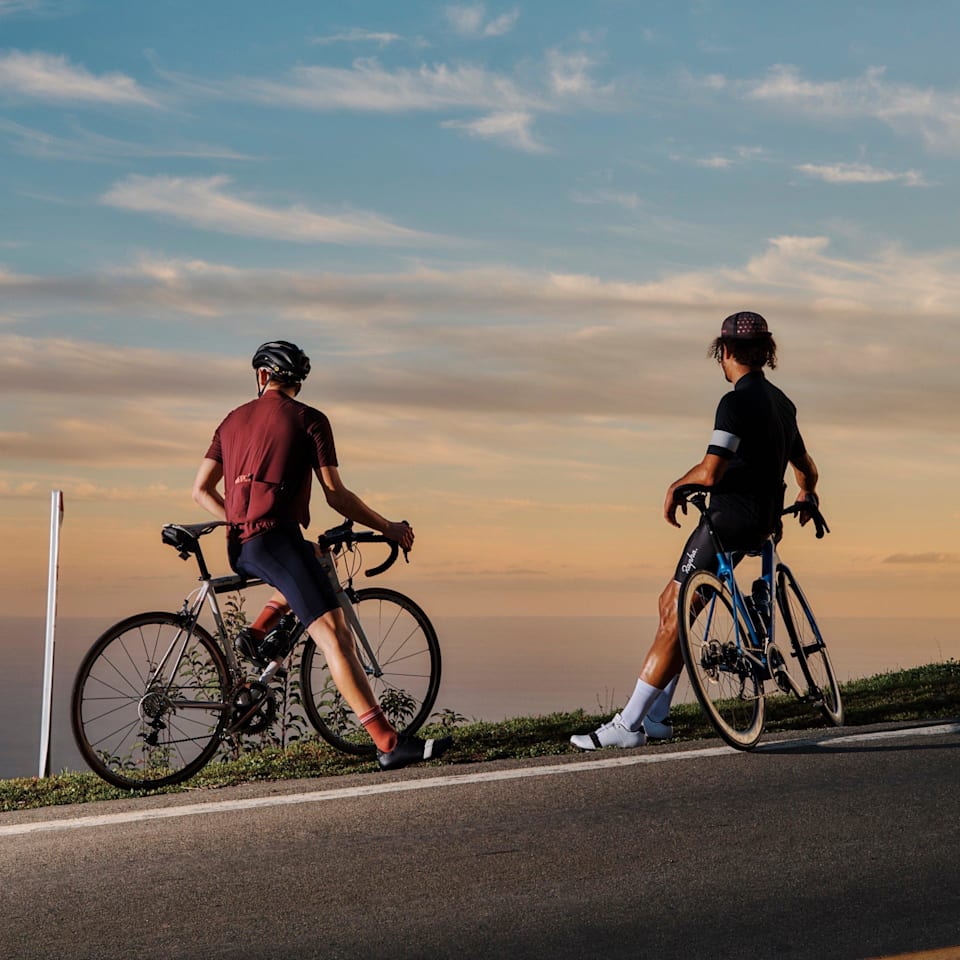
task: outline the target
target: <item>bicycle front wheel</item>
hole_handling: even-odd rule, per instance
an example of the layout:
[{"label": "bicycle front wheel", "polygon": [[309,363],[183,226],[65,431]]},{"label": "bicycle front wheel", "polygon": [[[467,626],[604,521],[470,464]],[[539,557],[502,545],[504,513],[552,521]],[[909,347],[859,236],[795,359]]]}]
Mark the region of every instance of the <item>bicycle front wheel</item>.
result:
[{"label": "bicycle front wheel", "polygon": [[807,697],[816,703],[829,721],[836,726],[844,725],[844,712],[840,690],[827,649],[810,606],[790,569],[785,566],[779,566],[777,580],[777,600],[792,646],[807,685]]},{"label": "bicycle front wheel", "polygon": [[[411,599],[391,589],[365,588],[357,591],[353,606],[374,658],[358,639],[356,643],[357,657],[386,716],[400,733],[414,733],[427,720],[436,700],[441,677],[441,656],[436,632],[426,615]],[[304,645],[301,663],[301,682],[304,709],[311,723],[323,739],[339,750],[356,755],[373,755],[375,747],[365,730],[334,684],[325,657],[311,638]]]},{"label": "bicycle front wheel", "polygon": [[743,647],[750,644],[750,634],[743,617],[735,607],[730,591],[724,582],[711,572],[702,570],[694,573],[686,580],[680,594],[678,611],[680,647],[693,688],[708,717],[722,739],[735,748],[746,750],[756,745],[763,730],[765,711],[763,684],[752,661],[743,653]]},{"label": "bicycle front wheel", "polygon": [[83,758],[95,773],[112,785],[128,789],[150,789],[184,781],[203,767],[217,750],[230,713],[225,694],[229,687],[229,671],[221,650],[209,634],[197,624],[191,630],[178,614],[155,612],[131,617],[109,628],[94,644],[79,667],[72,694],[71,717],[74,736]]}]

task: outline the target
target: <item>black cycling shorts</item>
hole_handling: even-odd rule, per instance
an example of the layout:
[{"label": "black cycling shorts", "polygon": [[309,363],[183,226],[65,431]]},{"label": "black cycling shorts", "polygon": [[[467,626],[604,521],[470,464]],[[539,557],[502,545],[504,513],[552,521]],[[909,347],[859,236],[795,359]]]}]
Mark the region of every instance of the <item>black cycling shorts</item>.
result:
[{"label": "black cycling shorts", "polygon": [[268,531],[242,544],[233,565],[235,570],[243,576],[259,578],[282,593],[298,618],[305,626],[309,626],[313,621],[339,606],[333,587],[318,562],[313,545],[302,538],[299,527],[283,526]]},{"label": "black cycling shorts", "polygon": [[[727,508],[714,509],[711,505],[709,509],[710,518],[724,550],[731,553],[734,567],[746,553],[759,549],[768,534],[752,516]],[[677,565],[674,580],[681,584],[696,570],[707,570],[716,573],[718,568],[716,549],[708,530],[705,517],[700,522],[688,539]]]}]

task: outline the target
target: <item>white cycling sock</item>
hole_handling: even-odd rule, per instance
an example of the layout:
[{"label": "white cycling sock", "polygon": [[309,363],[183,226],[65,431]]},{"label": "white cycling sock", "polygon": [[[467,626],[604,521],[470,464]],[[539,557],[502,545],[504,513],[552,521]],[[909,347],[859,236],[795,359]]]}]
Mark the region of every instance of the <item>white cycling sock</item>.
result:
[{"label": "white cycling sock", "polygon": [[656,722],[663,722],[669,714],[672,699],[676,689],[679,678],[679,674],[670,681],[656,701],[647,710],[647,717]]},{"label": "white cycling sock", "polygon": [[643,718],[647,713],[653,703],[659,698],[663,691],[658,688],[654,687],[640,679],[638,679],[635,689],[628,702],[621,712],[621,717],[625,726],[632,731],[638,731],[641,727]]}]

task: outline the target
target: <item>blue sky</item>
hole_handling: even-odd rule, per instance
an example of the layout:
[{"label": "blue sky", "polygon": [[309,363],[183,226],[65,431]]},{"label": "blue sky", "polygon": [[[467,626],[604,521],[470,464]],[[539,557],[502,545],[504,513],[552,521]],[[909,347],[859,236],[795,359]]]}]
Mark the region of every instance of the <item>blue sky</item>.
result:
[{"label": "blue sky", "polygon": [[[189,481],[215,423],[248,394],[248,358],[258,342],[278,335],[302,342],[315,361],[309,400],[332,414],[347,480],[386,513],[410,514],[426,533],[419,576],[449,610],[486,609],[490,591],[524,589],[516,610],[561,608],[582,576],[607,582],[610,556],[624,558],[610,600],[621,612],[657,590],[680,545],[658,515],[663,488],[700,456],[722,382],[702,355],[724,314],[749,307],[767,313],[783,351],[778,380],[800,403],[805,430],[848,531],[826,569],[862,609],[876,610],[875,582],[888,612],[904,609],[918,587],[939,598],[938,578],[956,570],[956,508],[948,504],[957,471],[957,155],[960,151],[960,85],[955,68],[956,4],[716,3],[122,3],[75,0],[0,0],[0,485],[3,519],[27,561],[7,572],[25,605],[37,601],[46,497],[51,486],[65,489],[80,540],[106,525],[122,547],[96,584],[123,590],[125,571],[155,552],[157,522],[190,518]],[[901,506],[903,489],[920,489],[939,515],[919,519]],[[571,526],[595,531],[575,560],[568,555]],[[78,559],[73,588],[78,611],[91,584]],[[892,511],[882,534],[874,519]]]}]

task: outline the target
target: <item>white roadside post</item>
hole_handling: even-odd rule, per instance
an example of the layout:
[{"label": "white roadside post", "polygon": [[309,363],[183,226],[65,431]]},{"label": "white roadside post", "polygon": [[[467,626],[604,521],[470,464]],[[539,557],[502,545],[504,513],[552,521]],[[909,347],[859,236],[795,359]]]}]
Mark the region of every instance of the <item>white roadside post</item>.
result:
[{"label": "white roadside post", "polygon": [[53,490],[51,498],[50,546],[44,670],[39,766],[38,777],[43,778],[50,775],[50,750],[53,692],[54,644],[59,565],[60,534],[63,518],[63,491]]}]

